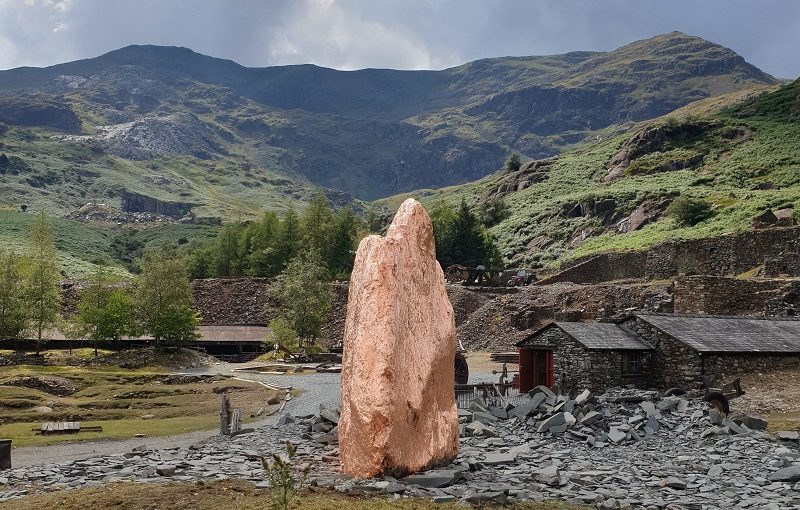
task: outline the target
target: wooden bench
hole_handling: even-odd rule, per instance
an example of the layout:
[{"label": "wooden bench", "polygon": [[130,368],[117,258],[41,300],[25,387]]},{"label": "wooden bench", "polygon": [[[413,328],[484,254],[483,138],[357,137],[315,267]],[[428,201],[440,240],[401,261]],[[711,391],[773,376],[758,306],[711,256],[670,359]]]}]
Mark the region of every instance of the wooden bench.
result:
[{"label": "wooden bench", "polygon": [[88,432],[103,432],[102,426],[84,426],[82,427],[80,422],[47,422],[38,427],[31,430],[41,435],[51,435],[74,434],[80,433],[81,431]]}]

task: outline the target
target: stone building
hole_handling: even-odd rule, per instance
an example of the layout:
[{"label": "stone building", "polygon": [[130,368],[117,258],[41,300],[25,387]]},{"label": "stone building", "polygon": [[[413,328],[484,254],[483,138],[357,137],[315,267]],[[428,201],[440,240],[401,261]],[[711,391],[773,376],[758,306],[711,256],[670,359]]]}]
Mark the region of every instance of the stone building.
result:
[{"label": "stone building", "polygon": [[651,313],[636,313],[621,323],[620,327],[633,332],[643,341],[654,348],[654,368],[661,387],[678,387],[689,388],[707,386],[742,374],[800,365],[800,321],[733,316],[680,315]]},{"label": "stone building", "polygon": [[713,316],[636,313],[616,323],[555,322],[537,331],[517,344],[520,354],[520,391],[526,391],[539,384],[556,385],[563,391],[574,391],[588,388],[594,391],[602,391],[609,387],[629,385],[645,388],[681,387],[687,389],[713,385],[745,373],[760,372],[777,368],[800,367],[800,321],[728,316]]},{"label": "stone building", "polygon": [[517,344],[520,355],[520,391],[527,391],[538,385],[557,386],[563,391],[585,389],[600,390],[610,387],[632,384],[640,387],[653,385],[648,376],[653,352],[652,348],[625,328],[613,323],[556,322],[542,328]]}]

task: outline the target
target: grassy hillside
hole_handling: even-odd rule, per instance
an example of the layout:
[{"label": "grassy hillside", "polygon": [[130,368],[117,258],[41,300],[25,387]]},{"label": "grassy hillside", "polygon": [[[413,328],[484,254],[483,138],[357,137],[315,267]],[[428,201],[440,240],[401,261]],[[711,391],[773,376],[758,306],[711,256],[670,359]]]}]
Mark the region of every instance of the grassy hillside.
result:
[{"label": "grassy hillside", "polygon": [[199,216],[248,217],[264,210],[282,210],[290,204],[303,205],[318,187],[330,188],[329,197],[340,206],[352,202],[352,196],[371,199],[409,190],[465,183],[493,172],[513,149],[533,158],[551,155],[614,127],[656,117],[695,100],[777,82],[728,49],[696,37],[674,32],[604,53],[575,52],[562,55],[487,59],[440,71],[401,71],[373,69],[345,72],[307,65],[255,69],[195,53],[185,48],[130,46],[96,58],[47,67],[0,71],[0,152],[12,162],[0,170],[1,202],[14,208],[23,203],[61,215],[91,201],[119,206],[123,189],[170,201],[191,203]]},{"label": "grassy hillside", "polygon": [[[800,213],[800,99],[800,80],[775,90],[758,93],[737,93],[698,102],[653,121],[640,123],[623,133],[611,132],[596,143],[566,152],[555,159],[524,165],[520,172],[496,174],[470,184],[441,190],[412,193],[432,206],[442,202],[454,204],[463,197],[473,204],[501,198],[509,208],[509,217],[491,228],[509,264],[544,266],[594,252],[647,247],[668,239],[705,237],[749,229],[754,216],[768,210],[791,208]],[[664,213],[667,204],[679,195],[703,198],[713,204],[713,217],[692,226],[682,226]],[[630,230],[631,212],[641,212],[649,208],[651,222]],[[393,205],[401,196],[380,201],[385,205]]]},{"label": "grassy hillside", "polygon": [[[176,246],[187,243],[190,239],[207,239],[216,235],[219,227],[195,225],[167,224],[136,229],[110,229],[106,226],[94,225],[71,220],[51,217],[50,221],[54,232],[54,239],[59,256],[62,271],[70,279],[84,279],[90,275],[98,263],[109,265],[121,274],[128,274],[122,259],[127,252],[121,245],[122,239],[131,240],[143,248],[163,245]],[[10,210],[0,210],[0,240],[5,248],[22,254],[27,250],[30,231],[34,218],[33,214]]]}]

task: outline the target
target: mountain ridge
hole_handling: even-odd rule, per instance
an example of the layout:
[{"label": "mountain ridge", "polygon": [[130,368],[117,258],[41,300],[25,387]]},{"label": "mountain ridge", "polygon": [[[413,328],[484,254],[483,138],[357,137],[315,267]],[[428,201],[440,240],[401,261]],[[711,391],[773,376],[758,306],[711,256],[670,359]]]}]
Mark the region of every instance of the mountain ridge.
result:
[{"label": "mountain ridge", "polygon": [[[13,177],[11,184],[12,203],[46,203],[60,213],[76,209],[88,201],[118,202],[121,187],[165,200],[200,203],[203,214],[228,217],[303,203],[317,186],[338,190],[366,200],[409,190],[466,183],[495,171],[512,150],[531,158],[548,157],[616,126],[660,116],[692,101],[750,87],[777,84],[777,80],[751,65],[733,51],[696,37],[672,33],[629,44],[611,52],[572,52],[561,55],[485,58],[446,69],[425,71],[378,69],[343,71],[308,64],[259,68],[244,67],[233,61],[203,55],[186,48],[143,45],[125,47],[93,58],[42,68],[22,68],[0,71],[0,121],[8,125],[0,150],[23,160],[33,175]],[[178,135],[199,122],[211,143],[177,143],[160,150],[163,144],[123,131],[141,125],[167,125],[172,122]],[[154,174],[176,184],[172,187],[155,187],[143,178]],[[107,133],[119,133],[112,148]],[[78,184],[75,174],[86,173]]]}]

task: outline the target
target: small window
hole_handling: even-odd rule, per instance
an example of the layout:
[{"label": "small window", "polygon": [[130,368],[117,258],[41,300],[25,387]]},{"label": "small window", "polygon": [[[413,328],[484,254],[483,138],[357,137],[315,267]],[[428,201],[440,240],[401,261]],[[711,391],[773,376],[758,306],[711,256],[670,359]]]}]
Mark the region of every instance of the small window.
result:
[{"label": "small window", "polygon": [[636,351],[622,351],[622,374],[639,374],[643,373],[643,353]]}]

